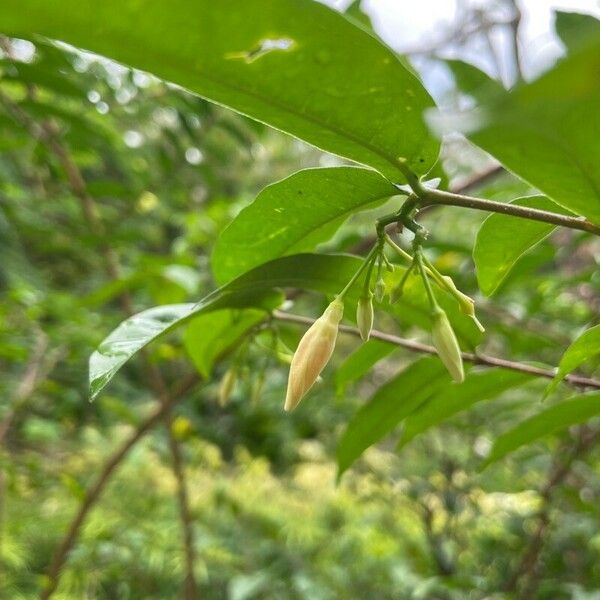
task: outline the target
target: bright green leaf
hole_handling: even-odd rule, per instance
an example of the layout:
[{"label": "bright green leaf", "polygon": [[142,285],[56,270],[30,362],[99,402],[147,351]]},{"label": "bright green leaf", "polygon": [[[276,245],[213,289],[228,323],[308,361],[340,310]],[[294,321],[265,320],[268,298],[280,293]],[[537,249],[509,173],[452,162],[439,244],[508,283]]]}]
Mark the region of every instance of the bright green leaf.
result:
[{"label": "bright green leaf", "polygon": [[[479,229],[473,251],[473,255],[480,289],[485,294],[489,296],[494,293],[522,255],[548,236],[554,230],[556,226],[546,223],[495,213],[488,216]],[[543,195],[513,200],[511,204],[566,214],[570,214]]]},{"label": "bright green leaf", "polygon": [[581,396],[563,402],[529,418],[496,439],[489,455],[480,468],[483,469],[519,448],[528,444],[546,435],[563,430],[573,425],[583,423],[600,414],[600,391]]},{"label": "bright green leaf", "polygon": [[478,130],[471,133],[470,139],[500,160],[506,167],[564,207],[595,222],[600,224],[600,172],[597,167],[600,162],[600,145],[597,138],[600,130],[600,42],[561,61],[550,71],[532,83],[523,85],[487,105]]},{"label": "bright green leaf", "polygon": [[338,13],[312,0],[198,0],[192,3],[182,0],[137,2],[110,0],[98,3],[92,0],[63,0],[56,4],[41,0],[4,0],[0,5],[0,20],[3,32],[9,34],[39,34],[70,43],[151,73],[302,139],[323,149],[373,167],[394,181],[405,180],[398,159],[405,159],[408,167],[418,174],[425,174],[436,161],[440,143],[428,133],[421,114],[434,103],[417,78],[406,69],[391,50]]},{"label": "bright green leaf", "polygon": [[409,415],[443,387],[451,383],[445,368],[437,357],[426,357],[412,364],[378,390],[368,403],[357,412],[349,423],[338,444],[337,451],[338,477],[342,475],[368,447],[375,443],[391,432],[403,418]]},{"label": "bright green leaf", "polygon": [[567,375],[584,363],[592,358],[600,356],[600,325],[597,325],[585,331],[567,348],[560,361],[558,371],[555,377],[549,385],[546,391],[546,396],[555,390],[563,379]]},{"label": "bright green leaf", "polygon": [[570,52],[578,51],[591,43],[595,43],[600,37],[600,21],[592,15],[572,12],[567,12],[557,11],[556,14],[555,26],[557,34]]},{"label": "bright green leaf", "polygon": [[258,265],[280,256],[313,250],[317,244],[328,239],[350,214],[396,194],[398,190],[376,172],[364,169],[348,167],[303,170],[265,188],[251,204],[245,208],[223,232],[216,245],[212,258],[213,271],[218,282],[223,283]]},{"label": "bright green leaf", "polygon": [[495,398],[507,390],[524,384],[531,380],[533,376],[503,369],[492,369],[481,372],[472,372],[467,374],[465,381],[461,384],[452,383],[443,389],[406,418],[401,438],[398,445],[398,449],[403,447],[419,434],[457,414],[468,409],[476,403]]}]

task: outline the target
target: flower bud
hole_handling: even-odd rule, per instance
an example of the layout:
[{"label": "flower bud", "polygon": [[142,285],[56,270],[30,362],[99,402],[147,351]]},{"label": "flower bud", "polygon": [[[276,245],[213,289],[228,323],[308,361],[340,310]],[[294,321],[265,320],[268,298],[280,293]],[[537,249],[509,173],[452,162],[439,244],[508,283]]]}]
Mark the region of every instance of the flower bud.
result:
[{"label": "flower bud", "polygon": [[234,387],[237,380],[237,369],[231,366],[227,371],[221,380],[218,395],[218,402],[221,407],[226,406],[228,402]]},{"label": "flower bud", "polygon": [[343,315],[344,306],[342,300],[336,298],[327,308],[321,317],[314,322],[301,339],[292,361],[289,374],[287,391],[284,410],[289,411],[294,409],[313,385],[331,357],[335,346],[339,324]]},{"label": "flower bud", "polygon": [[360,334],[363,341],[368,341],[373,326],[374,316],[373,303],[372,299],[373,295],[369,290],[368,295],[360,297],[357,307],[357,323]]},{"label": "flower bud", "polygon": [[479,330],[483,333],[485,329],[481,323],[477,318],[475,312],[475,304],[474,300],[459,290],[450,276],[442,276],[447,285],[449,290],[456,299],[459,305],[461,311],[472,319]]},{"label": "flower bud", "polygon": [[386,288],[384,280],[380,277],[377,281],[375,285],[375,298],[378,302],[382,302],[385,296]]},{"label": "flower bud", "polygon": [[446,313],[442,309],[438,308],[434,311],[433,320],[432,336],[434,345],[438,352],[440,358],[450,374],[455,381],[461,383],[464,381],[464,372],[461,354],[457,339]]}]

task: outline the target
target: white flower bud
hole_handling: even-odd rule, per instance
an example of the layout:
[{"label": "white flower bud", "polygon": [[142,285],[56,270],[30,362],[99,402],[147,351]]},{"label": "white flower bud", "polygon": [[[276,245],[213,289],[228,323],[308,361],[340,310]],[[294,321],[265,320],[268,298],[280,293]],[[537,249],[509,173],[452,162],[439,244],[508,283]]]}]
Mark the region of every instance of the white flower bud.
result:
[{"label": "white flower bud", "polygon": [[342,300],[335,299],[327,308],[321,317],[314,322],[301,339],[293,358],[290,369],[284,410],[289,411],[294,409],[313,385],[328,362],[334,350],[338,331],[338,327],[343,315],[344,306]]},{"label": "white flower bud", "polygon": [[363,341],[368,341],[373,326],[374,316],[373,303],[372,299],[373,295],[370,291],[367,296],[363,296],[359,299],[357,307],[357,323],[360,334]]},{"label": "white flower bud", "polygon": [[223,407],[227,405],[231,394],[237,380],[237,369],[231,366],[227,371],[221,380],[218,395],[218,402],[221,407]]},{"label": "white flower bud", "polygon": [[464,373],[462,359],[459,345],[455,334],[446,313],[439,308],[434,311],[432,334],[433,342],[441,359],[454,381],[461,383],[464,381]]}]

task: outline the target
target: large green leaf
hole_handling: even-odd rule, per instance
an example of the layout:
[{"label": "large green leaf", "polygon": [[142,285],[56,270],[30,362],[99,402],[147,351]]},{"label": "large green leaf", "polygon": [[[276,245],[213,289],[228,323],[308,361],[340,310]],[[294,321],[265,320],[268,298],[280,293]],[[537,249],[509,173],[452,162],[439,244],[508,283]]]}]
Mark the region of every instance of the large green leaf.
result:
[{"label": "large green leaf", "polygon": [[533,379],[532,375],[520,373],[503,369],[492,369],[486,371],[468,373],[463,384],[452,383],[443,389],[406,418],[401,438],[398,444],[398,449],[403,447],[419,434],[460,412],[467,410],[476,403],[495,398],[507,390],[524,384]]},{"label": "large green leaf", "polygon": [[470,139],[500,160],[506,167],[564,207],[595,222],[600,224],[600,172],[597,167],[600,162],[600,145],[597,140],[600,129],[600,40],[563,60],[550,71],[532,83],[520,86],[510,93],[504,94],[496,101],[487,104],[479,129],[470,134]]},{"label": "large green leaf", "polygon": [[[272,293],[275,288],[286,287],[295,287],[314,290],[333,295],[340,290],[360,265],[360,259],[352,256],[300,254],[275,260],[256,268],[215,291],[196,304],[191,303],[156,307],[133,316],[121,323],[100,345],[90,358],[89,365],[90,386],[92,397],[97,395],[132,356],[152,341],[171,330],[187,322],[195,316],[221,309],[258,307],[265,309],[274,308],[280,301],[280,295]],[[356,301],[351,294],[350,299]]]},{"label": "large green leaf", "polygon": [[[494,293],[522,255],[548,236],[556,227],[550,224],[495,213],[488,216],[479,229],[473,251],[473,254],[480,290],[488,296]],[[511,204],[566,214],[570,214],[543,195],[513,200]]]},{"label": "large green leaf", "polygon": [[349,167],[309,169],[297,173],[262,190],[254,202],[247,206],[222,233],[215,247],[212,259],[213,271],[218,282],[223,283],[260,264],[284,255],[313,250],[317,244],[329,238],[350,214],[396,194],[398,190],[378,173],[365,169]]},{"label": "large green leaf", "polygon": [[598,366],[598,359],[600,356],[600,325],[596,325],[582,333],[567,349],[561,358],[556,376],[549,385],[546,391],[546,395],[548,395],[557,388],[559,384],[564,378],[567,375],[584,363],[596,357],[595,366]]},{"label": "large green leaf", "polygon": [[337,451],[338,477],[342,475],[367,448],[381,439],[392,431],[402,419],[409,415],[443,387],[450,385],[450,379],[444,366],[437,357],[426,357],[412,364],[378,390],[372,398],[355,415],[349,423],[338,444]]},{"label": "large green leaf", "polygon": [[559,431],[576,424],[583,423],[600,414],[600,392],[594,392],[561,403],[531,417],[497,438],[488,456],[480,468],[483,469],[519,448],[532,442],[546,435]]},{"label": "large green leaf", "polygon": [[408,167],[418,174],[425,174],[436,161],[440,144],[428,133],[421,114],[434,103],[417,78],[406,69],[392,51],[366,32],[329,8],[311,0],[200,0],[140,1],[134,0],[63,0],[56,2],[41,0],[4,0],[0,4],[0,24],[5,34],[38,34],[64,41],[149,72],[307,141],[323,149],[374,167],[394,181],[405,179],[398,159],[404,159]]}]

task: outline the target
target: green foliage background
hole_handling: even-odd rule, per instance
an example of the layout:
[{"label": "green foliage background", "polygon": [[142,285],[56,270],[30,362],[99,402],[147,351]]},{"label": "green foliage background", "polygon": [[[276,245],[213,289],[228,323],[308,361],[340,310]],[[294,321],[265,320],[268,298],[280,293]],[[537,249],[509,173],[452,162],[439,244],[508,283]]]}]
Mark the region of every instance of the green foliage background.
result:
[{"label": "green foliage background", "polygon": [[[178,61],[155,70],[140,50],[117,45],[124,22],[113,18],[111,35],[88,37],[84,25],[88,3],[59,3],[71,20],[45,22],[43,3],[30,2],[30,9],[50,31],[23,31],[11,1],[0,9],[0,30],[17,37],[5,38],[0,66],[0,362],[0,598],[35,598],[45,586],[51,557],[104,460],[156,406],[140,356],[129,362],[93,404],[88,402],[87,357],[125,317],[118,297],[129,292],[136,312],[158,305],[194,303],[251,266],[295,252],[362,253],[376,218],[397,208],[397,200],[383,201],[390,183],[372,171],[354,170],[350,184],[339,168],[322,181],[323,171],[350,163],[142,72],[26,34],[64,32],[66,40],[147,69],[322,147],[404,181],[405,171],[388,165],[400,129],[411,167],[424,155],[423,175],[435,161],[436,140],[420,121],[372,123],[368,111],[353,123],[353,144],[326,131],[357,107],[330,94],[303,104],[306,90],[291,88],[289,103],[332,117],[325,128],[291,120],[268,105],[213,89],[202,76],[181,75],[178,32],[168,46]],[[547,416],[576,392],[560,384],[542,405],[548,380],[471,367],[463,388],[447,381],[436,358],[419,359],[414,353],[373,341],[361,347],[355,337],[342,336],[323,381],[292,415],[282,413],[288,359],[303,330],[284,321],[263,327],[263,310],[240,308],[203,314],[148,346],[146,358],[172,386],[201,375],[173,412],[172,432],[182,448],[189,494],[199,598],[375,598],[440,599],[513,597],[501,590],[543,523],[543,543],[537,565],[514,594],[539,598],[596,598],[600,587],[600,481],[598,448],[579,454],[558,486],[547,486],[573,450],[573,439],[598,428],[594,417],[598,394],[589,394],[566,415]],[[483,213],[453,206],[425,211],[420,221],[432,232],[426,249],[437,266],[475,299],[487,330],[483,339],[449,302],[447,307],[464,349],[538,365],[558,365],[567,347],[586,330],[585,343],[560,366],[591,377],[598,373],[597,326],[600,312],[597,238],[588,233],[529,222],[519,231],[508,217]],[[586,108],[578,123],[564,122],[570,152],[582,151],[592,168],[600,152],[597,137],[596,28],[567,15],[558,20],[571,55],[539,80],[508,94],[461,62],[449,63],[456,85],[443,100],[448,112],[475,99],[499,119],[471,137],[524,179],[505,171],[478,183],[477,197],[528,204],[597,221],[599,197],[579,188],[579,165],[556,169],[543,132],[574,106]],[[177,490],[164,423],[137,444],[117,471],[88,518],[63,571],[55,598],[177,598],[186,575]],[[316,317],[353,269],[352,258],[308,256],[284,259],[280,270],[303,282],[289,295],[295,313]],[[251,217],[224,229],[257,195],[267,206],[296,191],[294,177],[309,178],[300,188],[318,200],[328,190],[328,213],[316,203],[309,218],[296,208],[287,224],[298,222],[295,243],[278,249],[263,243],[250,260],[242,237],[261,242],[271,226],[254,204],[242,213]],[[377,329],[428,342],[428,321],[419,282],[410,285],[400,305],[377,310]],[[299,79],[323,67],[317,87],[348,85],[362,33],[340,16],[324,11],[345,42],[346,63],[328,57],[296,65]],[[462,137],[445,141],[439,164],[442,185],[486,171],[490,159]],[[50,127],[83,176],[103,229],[94,228],[55,150],[38,135],[41,127]],[[481,471],[495,441],[536,414],[541,437]],[[253,84],[268,91],[288,88],[260,59],[246,66],[215,61],[214,72],[233,78],[256,66]],[[396,432],[368,450],[352,439],[381,405],[386,412],[396,397],[402,400],[370,442]],[[291,19],[299,43],[335,54],[325,35]],[[398,63],[381,74],[401,90],[419,81]],[[227,402],[219,402],[219,384],[233,367],[239,377]],[[337,177],[359,193],[336,203],[330,187]],[[272,2],[263,19],[290,20],[288,2]],[[564,73],[573,73],[579,95],[557,96]],[[406,412],[411,400],[431,383],[425,411]],[[369,125],[385,131],[376,140],[386,153],[373,152],[365,141]],[[116,280],[107,272],[106,246],[118,257],[122,271]],[[262,21],[235,28],[243,49]],[[226,9],[213,2],[214,23],[231,28]],[[433,106],[428,94],[418,85],[414,112]],[[369,36],[372,61],[393,54]],[[268,306],[280,298],[267,289],[260,301]],[[295,170],[319,167],[315,180],[307,170],[286,180]],[[585,183],[596,190],[597,169]],[[355,2],[350,12],[366,21]],[[356,460],[337,484],[335,476]]]}]

